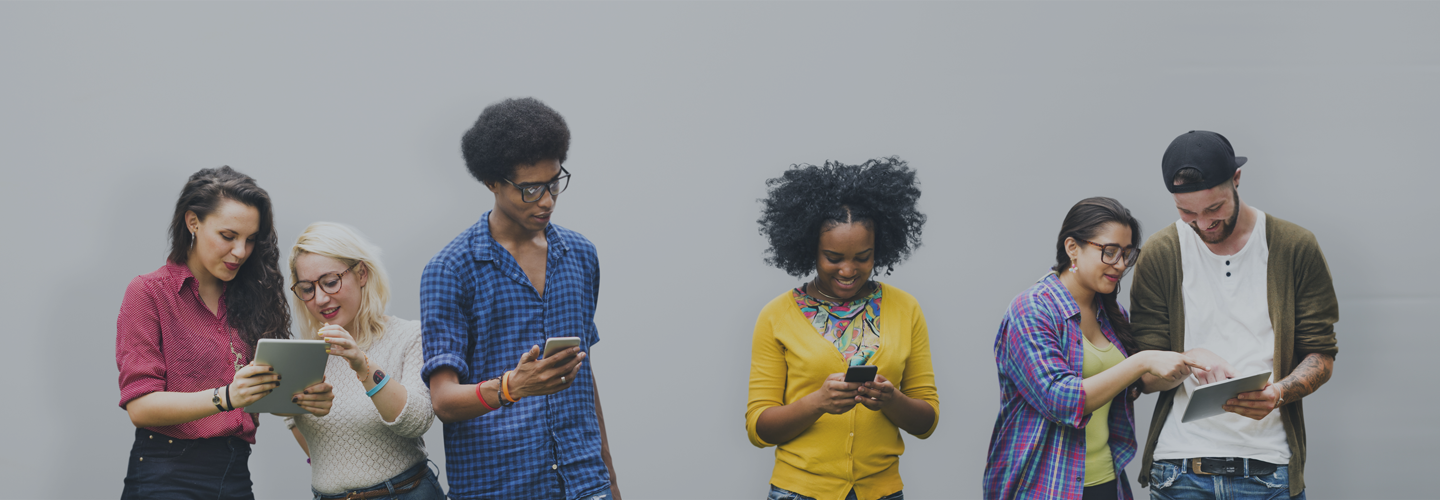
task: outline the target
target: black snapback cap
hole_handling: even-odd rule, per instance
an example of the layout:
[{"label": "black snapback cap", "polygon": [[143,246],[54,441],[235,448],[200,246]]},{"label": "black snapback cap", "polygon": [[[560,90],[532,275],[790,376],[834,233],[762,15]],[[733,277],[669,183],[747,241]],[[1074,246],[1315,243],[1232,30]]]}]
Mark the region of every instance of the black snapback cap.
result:
[{"label": "black snapback cap", "polygon": [[[1235,172],[1246,163],[1247,157],[1236,157],[1232,146],[1224,136],[1215,132],[1192,130],[1175,138],[1165,152],[1162,161],[1162,171],[1163,179],[1168,190],[1173,193],[1184,193],[1209,189],[1233,178]],[[1195,168],[1201,173],[1202,181],[1179,185],[1174,184],[1174,176],[1183,168]]]}]

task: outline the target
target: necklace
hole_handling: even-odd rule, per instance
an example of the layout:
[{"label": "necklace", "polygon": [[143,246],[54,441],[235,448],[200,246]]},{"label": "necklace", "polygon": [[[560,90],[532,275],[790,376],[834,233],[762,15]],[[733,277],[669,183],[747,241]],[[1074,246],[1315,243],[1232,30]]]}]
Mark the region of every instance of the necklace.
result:
[{"label": "necklace", "polygon": [[[814,280],[807,287],[807,292],[812,290],[816,293],[829,301],[838,303],[846,301],[836,297],[832,296],[824,292]],[[856,294],[851,300],[864,294],[863,292],[871,287],[873,282],[867,282],[865,287],[861,292]]]},{"label": "necklace", "polygon": [[242,367],[241,359],[243,359],[242,355],[235,350],[233,342],[233,338],[230,341],[230,350],[234,358],[233,365],[236,372]]}]

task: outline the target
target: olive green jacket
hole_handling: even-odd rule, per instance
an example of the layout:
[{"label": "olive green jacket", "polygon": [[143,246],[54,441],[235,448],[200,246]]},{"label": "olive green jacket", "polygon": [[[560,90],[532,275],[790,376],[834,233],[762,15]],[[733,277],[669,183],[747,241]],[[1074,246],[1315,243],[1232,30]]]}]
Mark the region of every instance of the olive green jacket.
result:
[{"label": "olive green jacket", "polygon": [[[1266,214],[1266,238],[1269,249],[1267,265],[1267,291],[1269,311],[1275,338],[1274,381],[1284,378],[1310,353],[1335,355],[1338,350],[1333,324],[1338,321],[1339,309],[1327,263],[1313,234],[1300,226]],[[1141,258],[1136,266],[1130,295],[1132,331],[1140,350],[1159,350],[1184,351],[1184,309],[1181,256],[1176,224],[1171,224],[1154,234],[1146,241]],[[1278,408],[1290,449],[1289,476],[1291,497],[1304,490],[1303,468],[1307,451],[1302,400]],[[1138,479],[1142,486],[1148,486],[1155,447],[1173,404],[1176,388],[1160,393],[1147,438]]]}]

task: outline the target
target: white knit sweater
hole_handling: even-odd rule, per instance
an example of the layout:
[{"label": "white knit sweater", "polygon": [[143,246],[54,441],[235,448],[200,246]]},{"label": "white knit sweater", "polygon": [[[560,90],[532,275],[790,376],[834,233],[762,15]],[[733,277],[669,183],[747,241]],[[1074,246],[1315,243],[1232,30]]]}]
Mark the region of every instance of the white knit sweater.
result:
[{"label": "white knit sweater", "polygon": [[330,356],[325,372],[328,382],[332,384],[335,398],[330,413],[322,418],[307,414],[285,420],[290,428],[299,427],[308,444],[312,467],[312,487],[325,495],[373,486],[406,470],[427,457],[422,436],[429,428],[434,418],[429,391],[420,376],[423,363],[420,321],[409,321],[387,316],[384,335],[366,350],[372,365],[390,375],[390,384],[402,384],[407,392],[406,405],[393,423],[385,422],[346,360],[338,356]]}]

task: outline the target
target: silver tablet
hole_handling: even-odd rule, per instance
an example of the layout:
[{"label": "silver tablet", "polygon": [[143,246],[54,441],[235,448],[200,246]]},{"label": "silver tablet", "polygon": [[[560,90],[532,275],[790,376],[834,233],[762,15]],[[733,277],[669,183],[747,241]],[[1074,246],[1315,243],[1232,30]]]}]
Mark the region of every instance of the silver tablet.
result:
[{"label": "silver tablet", "polygon": [[1185,413],[1182,418],[1182,424],[1211,417],[1225,413],[1223,406],[1226,401],[1236,397],[1239,393],[1261,390],[1269,380],[1272,373],[1269,371],[1241,378],[1236,378],[1197,387],[1192,393]]},{"label": "silver tablet", "polygon": [[254,364],[273,366],[276,373],[281,374],[281,383],[276,389],[258,401],[244,408],[249,413],[303,414],[308,412],[290,400],[294,394],[322,381],[329,354],[326,353],[326,342],[321,340],[276,339],[260,339],[254,358]]}]

